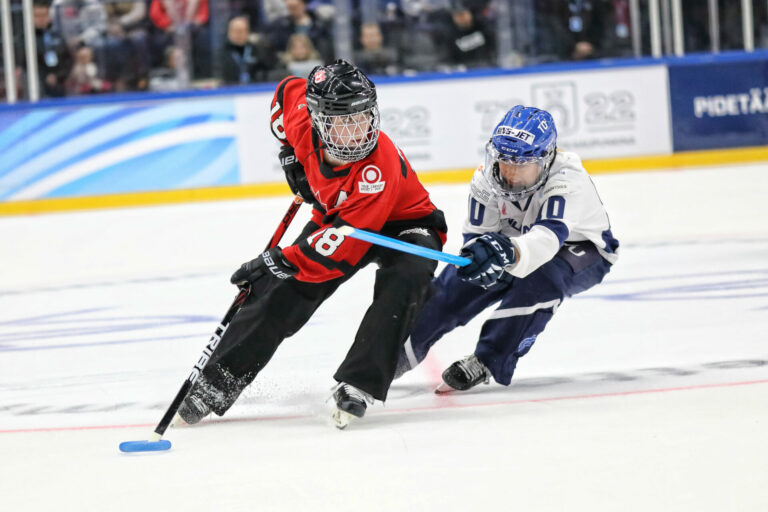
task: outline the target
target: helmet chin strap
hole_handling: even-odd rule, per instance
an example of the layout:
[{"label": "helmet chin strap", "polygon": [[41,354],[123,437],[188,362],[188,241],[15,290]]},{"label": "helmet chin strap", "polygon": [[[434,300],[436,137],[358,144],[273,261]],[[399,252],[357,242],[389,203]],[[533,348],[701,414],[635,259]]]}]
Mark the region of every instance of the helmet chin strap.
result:
[{"label": "helmet chin strap", "polygon": [[553,164],[557,154],[557,147],[554,147],[551,152],[550,156],[548,157],[548,161],[546,164],[545,172],[548,174]]}]

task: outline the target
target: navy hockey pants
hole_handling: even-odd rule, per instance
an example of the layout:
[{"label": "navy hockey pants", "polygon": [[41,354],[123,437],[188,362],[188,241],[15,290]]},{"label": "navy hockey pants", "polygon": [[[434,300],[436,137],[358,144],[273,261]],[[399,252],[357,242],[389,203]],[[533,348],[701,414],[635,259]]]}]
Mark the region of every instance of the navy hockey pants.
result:
[{"label": "navy hockey pants", "polygon": [[425,358],[430,348],[445,334],[467,323],[491,305],[499,303],[497,309],[483,325],[474,353],[489,369],[497,382],[504,385],[510,384],[518,359],[527,353],[554,314],[563,299],[586,290],[599,283],[609,271],[611,265],[600,256],[593,244],[585,242],[565,245],[554,258],[524,278],[514,278],[485,289],[462,281],[457,275],[456,267],[448,265],[433,282],[434,292],[418,316],[405,347],[405,353],[401,355],[401,364],[408,360],[407,367],[413,367]]}]

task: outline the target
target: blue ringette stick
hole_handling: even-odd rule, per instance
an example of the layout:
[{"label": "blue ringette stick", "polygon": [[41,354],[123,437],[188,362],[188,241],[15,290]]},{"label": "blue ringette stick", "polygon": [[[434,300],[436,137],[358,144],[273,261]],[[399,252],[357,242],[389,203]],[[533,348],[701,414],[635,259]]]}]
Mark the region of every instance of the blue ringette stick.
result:
[{"label": "blue ringette stick", "polygon": [[343,235],[348,236],[374,244],[386,247],[430,259],[446,262],[461,267],[468,265],[471,260],[467,258],[438,251],[413,244],[368,231],[355,228],[347,225],[337,229]]}]

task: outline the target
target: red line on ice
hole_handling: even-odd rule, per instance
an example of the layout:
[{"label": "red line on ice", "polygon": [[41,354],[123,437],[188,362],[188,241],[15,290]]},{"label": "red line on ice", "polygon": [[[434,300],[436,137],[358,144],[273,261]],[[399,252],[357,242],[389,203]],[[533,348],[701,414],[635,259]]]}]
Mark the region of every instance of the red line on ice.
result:
[{"label": "red line on ice", "polygon": [[[484,407],[570,400],[588,399],[634,395],[659,393],[752,385],[768,383],[768,379],[763,380],[710,384],[641,390],[578,395],[573,395],[539,398],[533,398],[481,403],[460,404],[453,400],[443,400],[451,395],[442,395],[438,405],[408,408],[388,408],[384,411],[379,411],[375,414],[435,410],[455,408],[461,408]],[[124,424],[122,425],[107,425],[37,428],[29,428],[0,430],[0,434],[73,431],[112,429],[141,428],[155,427],[155,424]],[[215,420],[207,423],[219,423],[249,421],[272,421],[310,418],[315,415],[288,415],[286,416],[277,416]]]},{"label": "red line on ice", "polygon": [[[433,384],[433,388],[437,388],[443,382],[442,378],[443,366],[432,354],[428,354],[426,358],[423,362],[423,365],[429,377]],[[447,408],[456,404],[455,395],[453,396],[450,394],[434,395],[435,402],[440,404],[440,408]]]}]

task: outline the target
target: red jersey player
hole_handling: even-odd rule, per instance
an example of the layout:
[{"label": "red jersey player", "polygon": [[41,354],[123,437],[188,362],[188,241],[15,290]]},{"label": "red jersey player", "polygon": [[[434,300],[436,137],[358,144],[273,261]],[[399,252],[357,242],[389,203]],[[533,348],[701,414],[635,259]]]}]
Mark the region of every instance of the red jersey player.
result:
[{"label": "red jersey player", "polygon": [[333,394],[336,406],[333,416],[337,426],[343,429],[352,417],[362,417],[373,399],[385,400],[396,368],[398,355],[416,315],[426,299],[437,262],[380,247],[342,235],[337,228],[346,225],[375,231],[402,240],[440,251],[447,230],[442,212],[433,205],[405,156],[379,128],[379,116],[375,86],[357,67],[341,59],[332,65],[315,67],[307,79],[288,77],[278,85],[272,104],[271,129],[283,145],[279,156],[291,189],[313,205],[313,217],[293,244],[283,249],[277,247],[242,265],[231,277],[234,284],[252,283],[253,292],[231,322],[207,366],[178,412],[187,423],[196,423],[212,411],[222,416],[270,359],[283,339],[297,332],[338,286],[370,262],[378,265],[373,300],[362,321],[349,352],[333,377],[338,383]]}]

